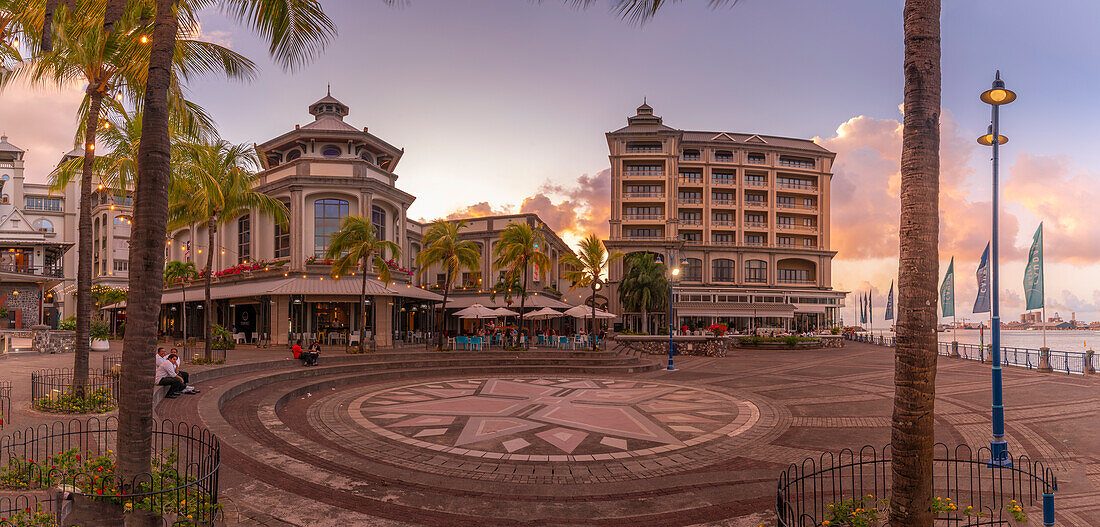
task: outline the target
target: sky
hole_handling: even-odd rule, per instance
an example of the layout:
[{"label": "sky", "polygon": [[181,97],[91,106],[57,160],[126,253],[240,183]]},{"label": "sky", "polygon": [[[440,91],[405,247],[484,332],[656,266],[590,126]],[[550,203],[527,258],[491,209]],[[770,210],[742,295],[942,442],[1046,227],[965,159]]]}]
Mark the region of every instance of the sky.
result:
[{"label": "sky", "polygon": [[[324,95],[326,87],[352,110],[346,120],[406,150],[398,168],[398,186],[418,197],[409,216],[423,219],[500,212],[537,212],[569,242],[588,232],[607,234],[610,186],[605,132],[620,128],[645,97],[669,126],[685,129],[743,132],[811,138],[838,154],[833,177],[833,287],[847,291],[874,291],[876,306],[885,306],[885,295],[896,275],[902,68],[902,0],[742,0],[732,7],[710,9],[704,0],[673,3],[644,27],[623,22],[604,2],[582,11],[553,0],[410,0],[397,9],[375,0],[324,0],[325,9],[337,23],[339,35],[312,64],[287,72],[267,59],[265,46],[245,28],[213,11],[203,17],[202,35],[255,59],[262,69],[251,84],[199,78],[189,84],[191,98],[212,112],[223,138],[242,143],[259,143],[309,121],[307,106]],[[1013,320],[1023,309],[1022,268],[1031,238],[1040,221],[1045,222],[1047,315],[1076,313],[1079,320],[1100,320],[1100,222],[1092,220],[1092,205],[1100,201],[1100,150],[1093,146],[1100,128],[1100,106],[1088,103],[1098,84],[1100,51],[1093,38],[1100,2],[1064,2],[1054,10],[1021,0],[944,2],[942,21],[941,274],[954,256],[959,317],[973,320],[974,270],[990,234],[990,151],[973,141],[988,125],[990,108],[977,100],[997,69],[1020,98],[1002,110],[1002,133],[1011,139],[1002,150],[1001,283],[1002,317]],[[0,132],[27,151],[28,179],[39,181],[72,145],[80,85],[55,90],[14,86],[0,93]]]}]

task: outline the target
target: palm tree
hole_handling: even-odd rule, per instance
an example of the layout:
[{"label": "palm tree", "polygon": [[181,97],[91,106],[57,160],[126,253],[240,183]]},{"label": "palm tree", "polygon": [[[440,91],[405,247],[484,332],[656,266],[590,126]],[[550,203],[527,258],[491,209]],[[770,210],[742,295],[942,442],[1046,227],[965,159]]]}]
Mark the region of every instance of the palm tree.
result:
[{"label": "palm tree", "polygon": [[[354,269],[359,268],[362,275],[362,286],[360,304],[362,309],[361,328],[361,335],[365,334],[367,312],[366,307],[366,289],[369,271],[373,270],[384,284],[391,280],[390,268],[384,256],[388,255],[396,260],[400,254],[400,248],[395,242],[377,239],[377,230],[369,218],[354,215],[345,217],[342,221],[340,229],[332,234],[326,253],[326,258],[334,259],[331,271],[333,277],[345,276]],[[360,354],[364,351],[364,338],[360,336],[358,347]]]},{"label": "palm tree", "polygon": [[443,345],[444,323],[449,292],[457,275],[464,269],[475,272],[480,268],[480,250],[476,244],[468,240],[460,240],[459,233],[467,224],[466,220],[450,221],[436,220],[429,227],[423,238],[424,248],[416,257],[416,263],[419,268],[417,272],[418,278],[429,271],[432,266],[439,265],[444,269],[443,296],[439,326],[437,334],[437,350],[442,351]]},{"label": "palm tree", "polygon": [[[77,80],[86,83],[85,98],[80,109],[80,121],[83,125],[82,141],[84,153],[81,169],[80,208],[78,222],[80,232],[91,232],[91,209],[92,175],[101,116],[114,93],[121,99],[123,90],[129,91],[132,100],[144,80],[143,65],[148,62],[143,40],[149,28],[140,6],[127,11],[114,31],[107,31],[100,25],[105,7],[105,0],[81,0],[57,20],[57,46],[37,55],[31,60],[17,65],[10,74],[0,78],[0,84],[6,85],[17,79],[25,79],[34,84],[63,85]],[[243,57],[223,47],[208,43],[191,40],[182,34],[172,69],[178,78],[200,72],[223,71],[228,77],[245,78],[252,76],[253,64]],[[87,381],[91,311],[92,247],[93,239],[89,236],[81,236],[78,242],[77,313],[76,342],[74,356],[74,391],[81,394]],[[174,101],[183,101],[178,80],[172,89]],[[45,44],[32,39],[28,45]]]},{"label": "palm tree", "polygon": [[179,176],[171,185],[172,202],[169,208],[169,229],[205,223],[207,227],[207,260],[205,268],[205,308],[204,353],[207,360],[212,360],[211,328],[214,322],[211,286],[215,248],[215,236],[218,227],[253,211],[273,217],[277,223],[285,226],[288,221],[288,212],[282,202],[254,189],[256,178],[253,170],[258,164],[253,147],[242,145],[235,145],[221,139],[213,141],[184,144],[179,150],[180,158],[177,164]]},{"label": "palm tree", "polygon": [[625,270],[619,285],[618,292],[620,301],[626,311],[641,311],[642,331],[649,334],[649,320],[648,313],[652,310],[657,310],[665,308],[669,286],[665,265],[657,263],[653,254],[648,252],[627,254],[624,261]]},{"label": "palm tree", "polygon": [[602,241],[594,234],[590,234],[581,241],[579,248],[579,255],[569,253],[561,259],[569,268],[562,276],[571,282],[571,290],[580,287],[590,287],[592,292],[591,302],[590,335],[592,335],[592,350],[596,351],[595,327],[596,293],[601,277],[606,271],[611,260],[622,257],[621,253],[616,252],[609,255]]},{"label": "palm tree", "polygon": [[500,295],[504,300],[509,306],[512,302],[513,297],[517,297],[523,294],[522,284],[517,276],[508,273],[504,273],[499,276],[498,280],[489,290],[489,298],[492,302]]},{"label": "palm tree", "polygon": [[130,481],[137,475],[150,470],[152,455],[152,391],[148,389],[154,380],[155,360],[146,350],[156,347],[160,300],[163,290],[164,242],[167,230],[171,165],[170,108],[169,91],[173,83],[171,68],[179,27],[196,27],[198,19],[190,4],[220,5],[225,11],[253,29],[270,44],[269,51],[284,67],[300,66],[312,59],[335,34],[335,27],[318,0],[212,0],[203,2],[182,0],[152,0],[155,9],[143,95],[143,133],[138,152],[138,175],[135,185],[135,202],[130,257],[129,288],[131,298],[120,382],[120,396],[128,402],[119,412],[117,440],[118,463],[117,472],[121,481]]},{"label": "palm tree", "polygon": [[[541,228],[532,228],[527,222],[521,223],[510,223],[502,233],[499,241],[494,250],[494,268],[503,269],[514,277],[522,277],[522,284],[520,298],[520,304],[519,325],[522,331],[527,329],[524,323],[524,315],[525,303],[528,291],[529,270],[532,266],[540,272],[543,276],[547,275],[551,265],[550,258],[538,249],[545,244],[544,235]],[[525,346],[529,347],[530,338],[526,338]]]},{"label": "palm tree", "polygon": [[166,265],[164,273],[164,280],[167,285],[171,285],[176,283],[180,283],[182,298],[182,307],[181,312],[183,344],[186,353],[187,347],[187,329],[186,306],[186,282],[195,278],[198,274],[195,264],[189,261],[185,262],[173,260]]}]

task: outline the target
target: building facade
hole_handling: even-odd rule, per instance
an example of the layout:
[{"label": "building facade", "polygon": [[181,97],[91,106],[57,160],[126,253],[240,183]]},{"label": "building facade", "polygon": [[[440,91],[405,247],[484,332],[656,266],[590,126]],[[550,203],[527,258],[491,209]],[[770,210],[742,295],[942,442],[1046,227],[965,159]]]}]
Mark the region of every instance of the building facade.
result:
[{"label": "building facade", "polygon": [[[673,304],[676,327],[700,328],[719,321],[741,331],[758,328],[806,331],[838,325],[845,294],[831,288],[831,264],[836,251],[831,251],[829,230],[831,167],[835,154],[808,140],[739,133],[677,130],[664,124],[649,105],[643,104],[621,129],[607,133],[612,183],[609,250],[625,253],[652,252],[680,268]],[[624,309],[618,299],[618,286],[624,272],[624,260],[613,261],[609,274],[611,309],[631,320],[639,314]],[[656,315],[666,328],[667,315]]]}]

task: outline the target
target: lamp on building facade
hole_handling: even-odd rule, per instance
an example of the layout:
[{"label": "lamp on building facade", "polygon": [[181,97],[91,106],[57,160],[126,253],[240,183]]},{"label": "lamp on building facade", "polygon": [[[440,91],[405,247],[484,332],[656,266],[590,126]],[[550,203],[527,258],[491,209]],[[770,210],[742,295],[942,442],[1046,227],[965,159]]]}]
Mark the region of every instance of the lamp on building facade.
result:
[{"label": "lamp on building facade", "polygon": [[991,124],[987,133],[976,140],[981,144],[992,147],[992,230],[990,275],[991,307],[992,401],[992,439],[990,445],[993,463],[1001,465],[1011,465],[1011,459],[1007,454],[1007,442],[1005,441],[1000,336],[998,242],[999,189],[998,182],[999,156],[999,145],[1006,143],[1008,139],[999,133],[999,107],[1012,102],[1016,99],[1016,94],[1006,88],[998,70],[991,88],[980,95],[980,100],[991,106]]}]

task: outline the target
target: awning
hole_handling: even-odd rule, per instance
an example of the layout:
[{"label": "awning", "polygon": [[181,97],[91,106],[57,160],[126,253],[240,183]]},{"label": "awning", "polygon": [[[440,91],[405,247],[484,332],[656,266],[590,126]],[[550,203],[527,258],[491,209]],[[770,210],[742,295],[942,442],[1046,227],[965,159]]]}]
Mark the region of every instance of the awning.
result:
[{"label": "awning", "polygon": [[399,284],[392,284],[389,288],[396,296],[430,301],[435,302],[441,302],[443,299],[442,295],[413,286],[407,284],[403,286]]},{"label": "awning", "polygon": [[[448,298],[447,309],[459,309],[468,307],[474,304],[481,304],[490,308],[505,307],[514,310],[518,310],[520,303],[519,298],[513,298],[511,305],[506,304],[502,296],[497,296],[494,302],[488,299],[488,295],[463,295]],[[559,309],[570,309],[570,305],[545,295],[532,295],[527,298],[524,304],[525,309],[537,309],[548,307]]]},{"label": "awning", "polygon": [[[216,300],[267,295],[277,296],[296,295],[337,296],[358,296],[362,293],[363,283],[360,279],[348,278],[337,280],[326,276],[305,278],[298,277],[263,280],[248,280],[224,284],[211,284],[211,298]],[[366,294],[370,296],[395,296],[434,301],[442,301],[442,296],[414,287],[403,287],[396,285],[388,288],[380,282],[368,278],[366,285]],[[162,303],[177,303],[182,301],[183,293],[177,287],[165,291],[162,297]],[[204,299],[204,288],[200,284],[186,289],[188,301],[194,301]]]},{"label": "awning", "polygon": [[127,306],[125,301],[121,301],[119,302],[102,307],[101,310],[108,310],[123,309]]},{"label": "awning", "polygon": [[795,306],[788,304],[770,304],[760,303],[756,304],[744,303],[732,303],[726,304],[716,303],[705,306],[694,306],[676,307],[676,313],[680,316],[707,316],[730,317],[763,317],[794,318]]}]

